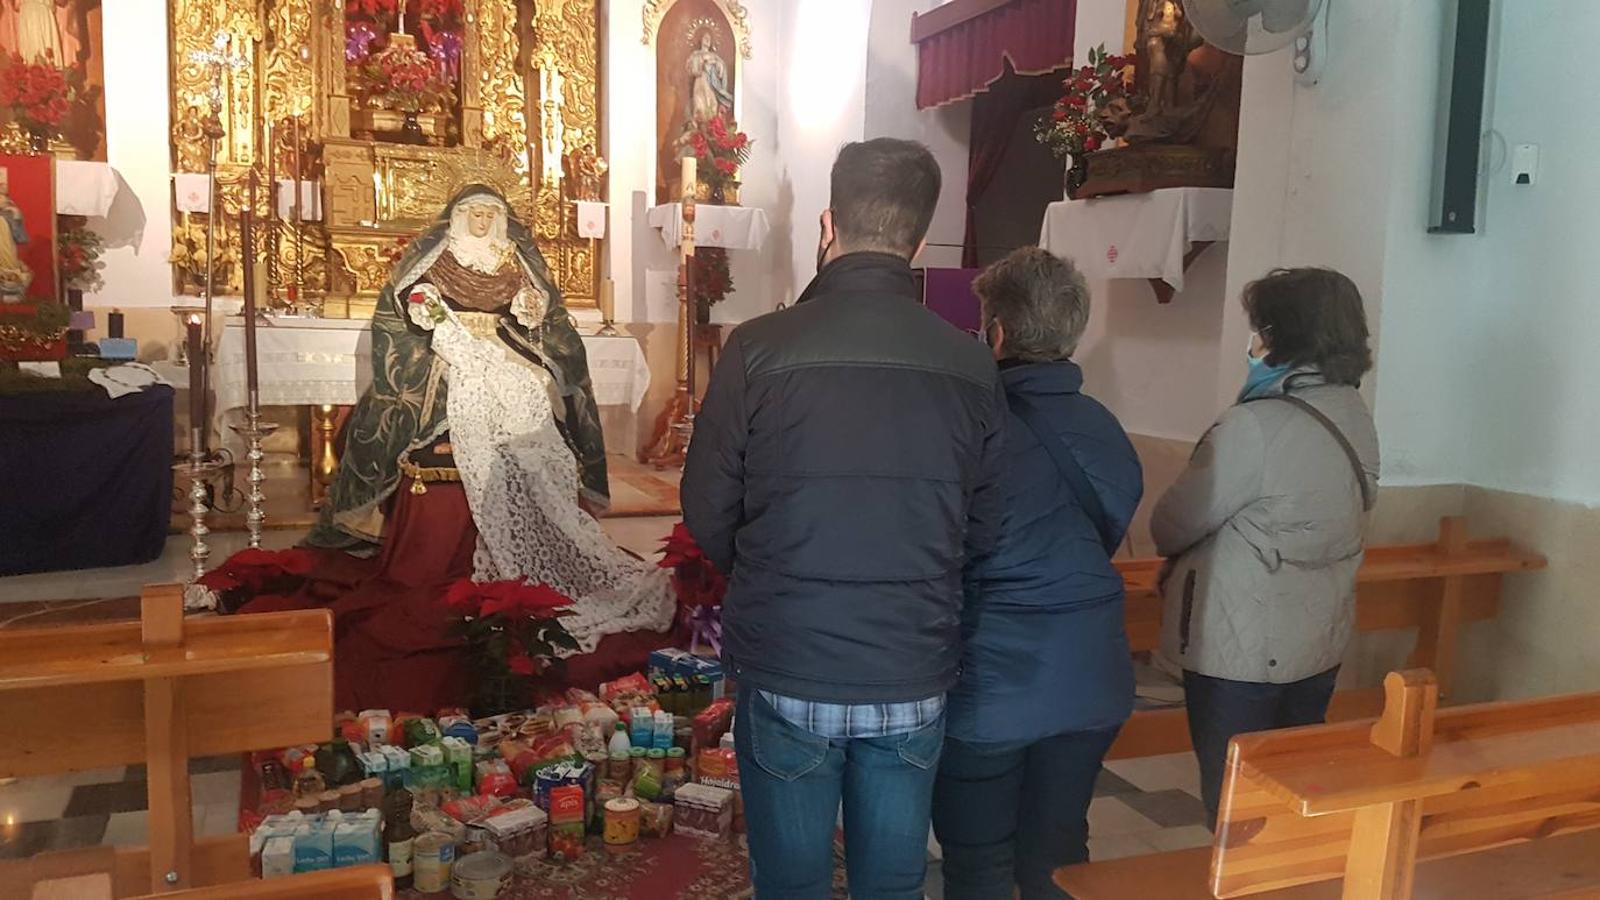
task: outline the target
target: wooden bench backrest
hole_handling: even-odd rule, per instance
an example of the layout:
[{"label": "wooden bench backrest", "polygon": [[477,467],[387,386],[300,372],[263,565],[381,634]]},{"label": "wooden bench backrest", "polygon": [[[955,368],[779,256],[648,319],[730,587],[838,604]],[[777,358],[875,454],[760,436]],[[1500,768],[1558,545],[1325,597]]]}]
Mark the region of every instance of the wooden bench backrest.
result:
[{"label": "wooden bench backrest", "polygon": [[[158,892],[207,884],[248,872],[247,843],[241,838],[202,842],[193,840],[189,759],[316,742],[327,739],[332,727],[332,617],[324,610],[227,617],[184,617],[181,585],[160,585],[145,588],[139,622],[0,631],[0,722],[16,723],[0,742],[0,777],[31,776],[144,762],[146,766],[150,849],[117,853],[117,872],[141,873],[143,883]],[[0,880],[21,878],[12,864],[0,861]],[[118,877],[118,892],[131,877]]]},{"label": "wooden bench backrest", "polygon": [[[1425,717],[1434,728],[1412,729],[1392,713],[1400,672],[1389,675],[1386,715],[1378,727],[1368,720],[1239,736],[1230,747],[1212,864],[1211,889],[1217,897],[1233,897],[1346,876],[1351,852],[1368,864],[1384,850],[1374,845],[1373,810],[1395,809],[1416,820],[1395,825],[1398,834],[1414,828],[1414,860],[1443,857],[1600,826],[1600,693],[1460,707],[1434,713],[1430,692]],[[1374,742],[1402,749],[1392,753]]]},{"label": "wooden bench backrest", "polygon": [[157,897],[167,900],[391,900],[395,895],[391,871],[387,865],[368,865],[297,875],[269,880],[257,880],[142,897],[135,900],[152,900]]}]

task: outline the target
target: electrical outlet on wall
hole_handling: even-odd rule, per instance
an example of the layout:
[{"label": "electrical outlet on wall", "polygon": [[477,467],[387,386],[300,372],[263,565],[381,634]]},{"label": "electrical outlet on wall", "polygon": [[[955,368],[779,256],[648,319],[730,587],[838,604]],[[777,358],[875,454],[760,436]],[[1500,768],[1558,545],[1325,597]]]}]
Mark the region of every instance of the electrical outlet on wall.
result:
[{"label": "electrical outlet on wall", "polygon": [[1535,144],[1519,144],[1514,147],[1511,156],[1510,170],[1513,184],[1520,186],[1531,186],[1537,183],[1539,155],[1539,146]]}]

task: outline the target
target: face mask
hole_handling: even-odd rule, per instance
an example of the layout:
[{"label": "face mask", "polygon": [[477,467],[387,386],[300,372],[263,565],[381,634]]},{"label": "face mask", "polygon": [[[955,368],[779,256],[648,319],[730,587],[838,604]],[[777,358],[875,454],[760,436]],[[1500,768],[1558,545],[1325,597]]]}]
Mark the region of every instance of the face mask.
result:
[{"label": "face mask", "polygon": [[1242,402],[1263,396],[1285,376],[1292,368],[1288,365],[1268,365],[1265,356],[1256,357],[1253,352],[1256,336],[1253,332],[1250,341],[1247,345],[1246,358],[1248,366],[1247,377],[1237,399]]}]

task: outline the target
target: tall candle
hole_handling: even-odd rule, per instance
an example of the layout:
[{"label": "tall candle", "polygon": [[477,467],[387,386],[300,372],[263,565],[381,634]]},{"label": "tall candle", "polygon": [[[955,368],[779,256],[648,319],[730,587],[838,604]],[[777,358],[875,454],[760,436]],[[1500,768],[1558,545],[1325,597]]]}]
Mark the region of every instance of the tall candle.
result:
[{"label": "tall candle", "polygon": [[276,156],[272,122],[269,120],[265,127],[265,133],[268,163],[267,168],[267,182],[270,206],[268,219],[273,220],[277,219],[278,191],[278,185],[276,177]]},{"label": "tall candle", "polygon": [[293,197],[293,217],[297,230],[302,222],[302,194],[301,187],[302,171],[300,118],[297,114],[294,118],[293,140],[294,144],[293,171],[294,192]]},{"label": "tall candle", "polygon": [[204,377],[205,353],[202,335],[202,317],[197,314],[190,314],[185,320],[187,353],[189,362],[189,379],[191,432],[196,438],[191,447],[191,452],[198,455],[202,452],[202,436],[205,430],[205,398]]},{"label": "tall candle", "polygon": [[245,356],[248,406],[251,413],[259,412],[258,368],[257,361],[257,315],[253,226],[253,216],[251,208],[243,207],[240,212],[241,258],[243,265]]},{"label": "tall candle", "polygon": [[614,292],[614,283],[612,279],[607,278],[602,281],[600,297],[600,308],[603,319],[607,324],[615,321]]}]

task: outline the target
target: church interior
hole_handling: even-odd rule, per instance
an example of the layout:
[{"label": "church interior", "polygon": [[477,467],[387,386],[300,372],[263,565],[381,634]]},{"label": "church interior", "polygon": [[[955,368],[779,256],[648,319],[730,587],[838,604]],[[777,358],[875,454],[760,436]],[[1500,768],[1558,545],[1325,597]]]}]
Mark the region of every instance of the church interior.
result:
[{"label": "church interior", "polygon": [[[1583,386],[1600,318],[1578,261],[1600,234],[1600,172],[1582,153],[1600,130],[1578,70],[1600,15],[1583,0],[0,0],[0,719],[0,898],[732,898],[780,896],[750,879],[761,809],[738,719],[776,687],[740,687],[739,616],[753,617],[751,564],[720,572],[695,511],[717,392],[752,372],[753,321],[793,321],[836,263],[834,156],[888,138],[924,147],[942,176],[905,283],[950,332],[990,344],[1010,384],[985,279],[1029,247],[1066,261],[1088,292],[1069,361],[1136,453],[1135,504],[1101,560],[1120,575],[1116,634],[1132,662],[1132,706],[1085,785],[1086,857],[1058,858],[1050,893],[1022,886],[1018,897],[1600,897],[1600,609],[1582,598],[1600,557],[1600,406]],[[1190,482],[1276,352],[1258,285],[1302,266],[1339,273],[1357,295],[1371,366],[1349,382],[1382,452],[1367,468],[1335,424],[1364,500],[1341,599],[1348,631],[1313,719],[1233,736],[1220,789],[1202,785],[1193,666],[1170,653],[1179,607],[1186,649],[1194,588],[1174,608],[1171,575],[1194,549],[1167,540],[1169,496]],[[781,896],[1012,896],[962,887],[936,794],[919,894],[862,889],[847,797],[826,888]],[[1256,599],[1259,619],[1303,602],[1288,591]],[[1258,548],[1270,576],[1311,565]],[[1091,686],[1055,682],[1041,692],[1064,698]]]}]

